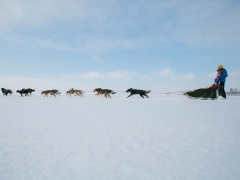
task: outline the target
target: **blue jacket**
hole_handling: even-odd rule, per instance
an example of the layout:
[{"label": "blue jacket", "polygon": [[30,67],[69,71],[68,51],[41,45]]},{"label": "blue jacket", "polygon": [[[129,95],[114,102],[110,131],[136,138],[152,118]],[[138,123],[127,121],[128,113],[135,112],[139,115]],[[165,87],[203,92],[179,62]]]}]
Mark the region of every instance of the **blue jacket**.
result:
[{"label": "blue jacket", "polygon": [[227,73],[226,69],[222,68],[220,70],[220,74],[221,75],[217,76],[216,82],[219,83],[217,82],[221,82],[225,83],[226,81],[226,77],[228,77],[228,73]]}]

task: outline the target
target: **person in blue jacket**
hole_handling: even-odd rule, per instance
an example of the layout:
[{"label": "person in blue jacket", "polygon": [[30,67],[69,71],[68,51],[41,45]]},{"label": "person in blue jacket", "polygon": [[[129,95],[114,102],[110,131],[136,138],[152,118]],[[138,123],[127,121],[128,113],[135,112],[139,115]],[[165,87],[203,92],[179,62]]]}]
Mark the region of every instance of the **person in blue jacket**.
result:
[{"label": "person in blue jacket", "polygon": [[219,84],[218,91],[219,96],[223,97],[224,99],[226,98],[226,94],[224,88],[226,80],[226,77],[228,77],[228,73],[227,73],[226,69],[223,68],[223,65],[219,65],[218,68],[217,72],[218,70],[217,78],[215,80],[216,83]]}]

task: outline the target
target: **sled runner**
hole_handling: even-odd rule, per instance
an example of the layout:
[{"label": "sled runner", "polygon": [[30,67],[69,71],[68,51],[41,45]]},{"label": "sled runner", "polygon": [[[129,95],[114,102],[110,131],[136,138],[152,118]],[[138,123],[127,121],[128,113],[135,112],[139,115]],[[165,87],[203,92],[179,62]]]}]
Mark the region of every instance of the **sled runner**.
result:
[{"label": "sled runner", "polygon": [[217,97],[217,93],[216,91],[218,87],[218,84],[213,84],[211,87],[198,89],[193,91],[191,91],[184,93],[185,96],[191,99],[195,99],[208,100],[208,99],[215,100]]}]

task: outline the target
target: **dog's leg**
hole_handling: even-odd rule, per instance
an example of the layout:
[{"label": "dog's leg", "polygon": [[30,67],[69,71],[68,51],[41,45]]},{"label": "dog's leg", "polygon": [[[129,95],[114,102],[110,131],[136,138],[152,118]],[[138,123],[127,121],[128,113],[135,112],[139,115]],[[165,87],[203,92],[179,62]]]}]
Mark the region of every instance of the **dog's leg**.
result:
[{"label": "dog's leg", "polygon": [[142,94],[145,96],[148,98],[150,97],[146,94]]},{"label": "dog's leg", "polygon": [[145,94],[139,94],[143,99],[145,97],[143,95]]},{"label": "dog's leg", "polygon": [[127,97],[125,98],[127,98],[131,96],[132,95],[134,94],[131,94]]}]

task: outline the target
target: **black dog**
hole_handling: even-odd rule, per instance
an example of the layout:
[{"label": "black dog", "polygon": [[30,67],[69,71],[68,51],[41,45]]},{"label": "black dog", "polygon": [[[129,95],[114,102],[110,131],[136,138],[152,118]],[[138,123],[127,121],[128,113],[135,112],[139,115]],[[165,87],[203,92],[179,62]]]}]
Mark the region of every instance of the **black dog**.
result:
[{"label": "black dog", "polygon": [[145,95],[148,99],[150,97],[147,95],[151,90],[148,91],[144,90],[140,90],[131,88],[126,91],[127,93],[130,92],[131,93],[127,98],[133,95],[138,94],[139,94],[143,99]]},{"label": "black dog", "polygon": [[3,88],[1,88],[3,95],[3,96],[6,95],[6,97],[9,93],[10,95],[13,94],[12,90]]},{"label": "black dog", "polygon": [[26,90],[24,89],[20,90],[17,90],[16,92],[21,94],[22,97],[24,93],[26,97],[27,93],[28,94]]},{"label": "black dog", "polygon": [[24,89],[24,88],[21,90],[17,90],[16,92],[20,93],[22,97],[24,93],[25,97],[26,96],[29,94],[32,95],[30,94],[36,90],[34,89],[30,89],[32,88]]},{"label": "black dog", "polygon": [[28,91],[28,90],[23,88],[22,90],[17,90],[16,92],[21,94],[22,97],[24,93],[25,96],[27,96],[29,92]]}]

